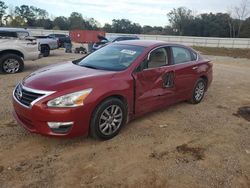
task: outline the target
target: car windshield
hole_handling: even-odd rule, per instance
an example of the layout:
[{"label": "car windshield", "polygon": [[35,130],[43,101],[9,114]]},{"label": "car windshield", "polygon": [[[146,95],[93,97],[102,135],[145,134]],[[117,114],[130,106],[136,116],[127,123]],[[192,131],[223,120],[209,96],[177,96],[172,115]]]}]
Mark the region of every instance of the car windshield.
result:
[{"label": "car windshield", "polygon": [[143,51],[145,47],[117,44],[112,44],[114,45],[109,45],[102,48],[96,51],[89,55],[78,63],[81,66],[90,68],[95,69],[105,70],[114,71],[121,71],[127,69]]}]

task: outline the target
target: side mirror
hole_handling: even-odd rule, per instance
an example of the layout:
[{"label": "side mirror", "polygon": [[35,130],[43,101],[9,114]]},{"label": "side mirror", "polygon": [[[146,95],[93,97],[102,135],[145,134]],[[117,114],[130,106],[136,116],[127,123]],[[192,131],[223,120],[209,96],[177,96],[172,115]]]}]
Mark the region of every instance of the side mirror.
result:
[{"label": "side mirror", "polygon": [[146,59],[137,67],[138,68],[134,71],[138,73],[139,72],[141,72],[145,70],[146,68],[147,70],[148,64],[148,60]]}]

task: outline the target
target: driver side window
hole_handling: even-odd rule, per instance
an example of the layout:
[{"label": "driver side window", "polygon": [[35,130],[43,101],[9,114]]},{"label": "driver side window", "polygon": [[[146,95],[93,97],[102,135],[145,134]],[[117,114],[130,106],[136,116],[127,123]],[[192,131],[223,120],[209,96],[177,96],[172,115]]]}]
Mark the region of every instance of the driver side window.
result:
[{"label": "driver side window", "polygon": [[154,68],[161,67],[167,65],[168,58],[166,49],[164,48],[160,48],[158,49],[157,49],[152,52],[151,51],[150,57],[148,63],[148,68]]}]

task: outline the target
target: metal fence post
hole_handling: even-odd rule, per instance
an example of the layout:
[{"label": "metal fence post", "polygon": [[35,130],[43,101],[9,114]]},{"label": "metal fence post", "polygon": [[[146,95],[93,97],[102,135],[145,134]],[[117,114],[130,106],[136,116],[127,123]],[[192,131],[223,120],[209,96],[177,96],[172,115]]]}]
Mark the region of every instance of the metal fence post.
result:
[{"label": "metal fence post", "polygon": [[217,47],[219,48],[220,46],[220,39],[218,39]]}]

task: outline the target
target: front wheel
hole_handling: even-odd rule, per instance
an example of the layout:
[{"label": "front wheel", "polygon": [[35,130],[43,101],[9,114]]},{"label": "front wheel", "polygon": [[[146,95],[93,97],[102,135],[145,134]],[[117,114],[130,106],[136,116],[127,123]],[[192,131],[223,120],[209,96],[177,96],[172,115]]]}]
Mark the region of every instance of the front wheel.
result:
[{"label": "front wheel", "polygon": [[116,136],[119,132],[122,127],[126,122],[127,116],[127,112],[126,105],[120,100],[116,98],[109,98],[100,104],[96,109],[92,117],[90,128],[90,132],[91,136],[98,139],[107,140],[112,138]]},{"label": "front wheel", "polygon": [[200,78],[199,78],[196,83],[193,91],[192,97],[190,101],[193,104],[197,104],[201,102],[204,97],[206,89],[206,81],[204,79]]},{"label": "front wheel", "polygon": [[15,54],[7,54],[3,55],[0,59],[0,68],[3,73],[12,74],[19,72],[21,72],[22,71],[24,67],[24,63],[22,58],[19,56]]},{"label": "front wheel", "polygon": [[45,45],[42,45],[41,48],[41,53],[42,53],[44,57],[48,57],[50,54],[50,50],[49,46]]}]

